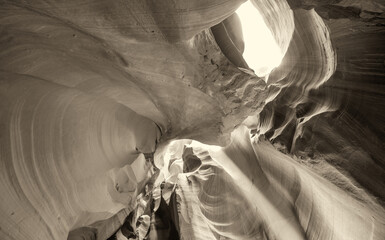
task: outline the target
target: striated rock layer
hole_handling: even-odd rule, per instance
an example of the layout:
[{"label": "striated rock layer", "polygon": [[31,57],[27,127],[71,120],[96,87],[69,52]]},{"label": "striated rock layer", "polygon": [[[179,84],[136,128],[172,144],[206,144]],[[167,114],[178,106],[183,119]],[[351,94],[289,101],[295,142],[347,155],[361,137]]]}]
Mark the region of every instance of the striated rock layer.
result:
[{"label": "striated rock layer", "polygon": [[180,203],[180,216],[181,234],[186,239],[364,239],[382,239],[385,233],[383,228],[384,222],[384,209],[371,197],[363,192],[354,192],[354,185],[340,174],[333,167],[325,165],[321,167],[335,176],[333,180],[320,176],[317,172],[284,154],[276,151],[273,145],[265,140],[250,139],[247,129],[239,128],[233,135],[233,142],[226,148],[215,148],[201,144],[193,144],[193,154],[202,160],[202,164],[199,169],[192,173],[180,173],[177,182],[178,187],[177,192]]},{"label": "striated rock layer", "polygon": [[[274,0],[252,1],[253,5],[260,11],[285,57],[280,65],[263,80],[238,68],[248,67],[242,56],[242,41],[234,12],[244,1],[203,0],[157,1],[34,1],[2,0],[0,4],[0,239],[66,239],[70,230],[85,226],[95,226],[99,239],[105,239],[117,230],[131,210],[138,208],[136,197],[154,172],[152,155],[155,151],[155,165],[160,168],[157,183],[164,181],[176,187],[179,221],[178,231],[183,239],[381,239],[385,236],[384,204],[385,200],[384,123],[384,36],[384,5],[381,1],[347,0],[336,1]],[[189,139],[225,147],[220,148],[193,142],[189,148],[177,147],[171,155],[168,142],[173,139]],[[144,225],[149,229],[157,229],[156,224]],[[162,203],[162,211],[168,208]]]}]

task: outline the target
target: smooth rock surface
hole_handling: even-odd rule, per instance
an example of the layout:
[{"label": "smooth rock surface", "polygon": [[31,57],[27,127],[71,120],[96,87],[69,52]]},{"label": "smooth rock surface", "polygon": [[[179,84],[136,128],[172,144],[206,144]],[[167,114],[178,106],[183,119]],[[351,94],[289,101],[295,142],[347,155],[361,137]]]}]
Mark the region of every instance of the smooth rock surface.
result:
[{"label": "smooth rock surface", "polygon": [[[379,0],[296,0],[252,1],[265,20],[284,56],[283,62],[264,79],[240,70],[243,50],[241,32],[234,27],[235,10],[245,1],[202,0],[130,1],[33,1],[2,0],[0,7],[0,239],[66,239],[70,231],[89,225],[96,228],[98,239],[105,239],[117,230],[131,210],[139,208],[143,191],[157,189],[163,180],[171,187],[164,197],[169,200],[172,190],[178,205],[178,230],[183,239],[382,239],[385,235],[385,150],[385,105],[385,44],[385,4]],[[215,31],[215,25],[231,32],[228,37]],[[152,186],[146,184],[156,173],[160,175]],[[156,230],[158,225],[143,223],[143,228]],[[170,140],[184,139],[181,143],[171,145]],[[183,160],[184,144],[189,144]]]}]

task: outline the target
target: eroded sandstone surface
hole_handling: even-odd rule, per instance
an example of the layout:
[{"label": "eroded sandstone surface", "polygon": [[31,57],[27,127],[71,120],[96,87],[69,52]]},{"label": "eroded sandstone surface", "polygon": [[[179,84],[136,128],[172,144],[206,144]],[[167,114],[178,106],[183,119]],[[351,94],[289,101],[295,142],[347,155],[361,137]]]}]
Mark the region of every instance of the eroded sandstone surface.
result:
[{"label": "eroded sandstone surface", "polygon": [[259,77],[250,70],[242,57],[243,41],[235,11],[245,0],[90,1],[2,0],[0,7],[0,239],[67,239],[69,232],[82,235],[77,229],[93,230],[84,235],[106,239],[123,227],[119,234],[131,232],[139,239],[172,239],[176,236],[185,239],[383,239],[385,235],[385,134],[384,96],[385,56],[385,3],[380,0],[273,0],[251,1],[264,18],[284,56],[282,63],[267,76]]}]

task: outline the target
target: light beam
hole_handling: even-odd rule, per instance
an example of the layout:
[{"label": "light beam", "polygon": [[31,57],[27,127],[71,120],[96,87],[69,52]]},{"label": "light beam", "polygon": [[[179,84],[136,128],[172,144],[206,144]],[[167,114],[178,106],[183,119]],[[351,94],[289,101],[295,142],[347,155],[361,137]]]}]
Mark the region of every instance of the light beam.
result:
[{"label": "light beam", "polygon": [[253,5],[249,0],[247,2],[241,5],[236,11],[240,18],[242,26],[245,45],[243,56],[250,68],[254,70],[255,74],[261,77],[267,76],[273,69],[280,65],[283,55],[280,48],[277,44],[270,30],[267,26],[258,10]]}]

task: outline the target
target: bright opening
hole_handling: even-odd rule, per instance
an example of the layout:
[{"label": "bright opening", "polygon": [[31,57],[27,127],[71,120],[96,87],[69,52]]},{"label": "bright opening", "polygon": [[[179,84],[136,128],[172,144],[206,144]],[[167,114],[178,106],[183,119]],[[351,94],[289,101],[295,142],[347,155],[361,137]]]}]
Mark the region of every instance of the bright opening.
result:
[{"label": "bright opening", "polygon": [[273,69],[280,65],[283,55],[280,48],[277,44],[271,32],[265,23],[260,13],[253,5],[251,1],[247,1],[238,8],[236,12],[239,16],[242,25],[245,48],[243,56],[250,68],[254,70],[255,74],[261,77],[268,75]]}]

